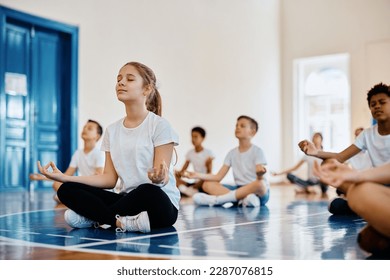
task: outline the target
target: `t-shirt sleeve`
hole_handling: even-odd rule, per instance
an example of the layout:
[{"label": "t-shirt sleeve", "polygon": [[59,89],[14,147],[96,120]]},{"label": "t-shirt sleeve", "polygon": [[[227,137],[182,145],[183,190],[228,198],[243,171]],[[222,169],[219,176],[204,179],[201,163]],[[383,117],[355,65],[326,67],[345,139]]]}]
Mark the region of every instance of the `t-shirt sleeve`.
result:
[{"label": "t-shirt sleeve", "polygon": [[266,165],[267,163],[263,150],[261,148],[257,148],[259,149],[256,149],[256,165],[260,164],[262,165]]},{"label": "t-shirt sleeve", "polygon": [[173,143],[176,147],[179,143],[179,138],[177,134],[173,129],[167,120],[160,118],[157,123],[154,131],[153,138],[153,142],[155,147],[163,145],[170,143]]},{"label": "t-shirt sleeve", "polygon": [[72,156],[69,166],[70,167],[74,168],[78,168],[79,155],[79,151],[77,150]]},{"label": "t-shirt sleeve", "polygon": [[100,150],[104,152],[110,151],[110,145],[109,134],[108,130],[106,130],[103,137]]},{"label": "t-shirt sleeve", "polygon": [[215,159],[215,154],[213,152],[213,150],[212,152],[209,148],[207,151],[208,153],[208,157],[213,158],[211,159]]},{"label": "t-shirt sleeve", "polygon": [[232,160],[233,150],[231,150],[226,156],[224,160],[224,165],[226,165],[230,167],[232,166]]},{"label": "t-shirt sleeve", "polygon": [[96,156],[96,163],[95,168],[99,168],[104,167],[105,163],[105,152],[101,151],[97,151]]},{"label": "t-shirt sleeve", "polygon": [[193,150],[191,150],[187,151],[187,153],[185,155],[185,159],[186,161],[190,161],[191,159],[191,151]]},{"label": "t-shirt sleeve", "polygon": [[365,135],[366,137],[367,130],[363,130],[358,136],[355,140],[354,145],[361,150],[367,150],[366,139]]}]

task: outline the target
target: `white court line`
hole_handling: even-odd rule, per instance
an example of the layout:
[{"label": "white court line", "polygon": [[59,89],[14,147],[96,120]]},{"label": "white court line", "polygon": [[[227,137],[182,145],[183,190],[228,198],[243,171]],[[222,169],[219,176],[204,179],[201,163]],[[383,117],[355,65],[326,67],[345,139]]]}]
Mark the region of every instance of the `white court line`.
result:
[{"label": "white court line", "polygon": [[41,233],[34,232],[24,231],[10,230],[4,229],[0,229],[0,232],[5,232],[20,233],[24,234],[39,235],[43,233]]},{"label": "white court line", "polygon": [[305,230],[308,229],[310,230],[311,229],[325,227],[329,227],[329,225],[325,224],[321,225],[313,226],[305,226]]},{"label": "white court line", "polygon": [[[231,251],[225,250],[207,249],[206,252],[231,254],[238,255],[247,256],[248,254],[247,252]],[[197,248],[189,247],[174,246],[164,245],[159,245],[158,247],[171,249],[188,250],[186,251],[190,250],[192,251],[197,250]]]},{"label": "white court line", "polygon": [[44,235],[48,236],[57,237],[69,238],[73,238],[73,236],[66,235],[52,234],[48,234],[50,233]]},{"label": "white court line", "polygon": [[[119,242],[139,240],[146,238],[152,238],[172,235],[176,235],[194,232],[205,231],[224,228],[228,227],[232,227],[255,224],[259,224],[270,221],[266,220],[247,222],[235,224],[228,224],[217,226],[200,228],[196,229],[187,230],[170,232],[158,234],[154,234],[144,235],[140,236],[121,239],[110,240],[92,243],[69,246],[65,246],[51,245],[44,243],[39,243],[8,238],[7,239],[18,241],[20,241],[15,244],[37,244],[42,247],[51,248],[61,249],[68,248],[77,249],[77,251],[95,253],[115,255],[121,255],[125,256],[134,255],[138,256],[141,255],[134,252],[122,252],[105,250],[95,249],[87,249],[84,247],[98,246],[116,243],[120,240]],[[169,255],[145,253],[143,255],[156,257],[161,256],[165,258],[186,258],[190,257],[193,259],[198,257],[195,256]],[[328,213],[328,211],[322,212],[308,215],[296,216],[291,216],[283,218],[273,219],[281,221],[284,220],[292,220],[297,218],[306,217],[316,216],[321,215]],[[50,209],[48,210],[43,210],[22,212],[13,214],[0,216],[0,217],[10,216],[18,214],[31,213],[37,212],[52,211],[59,211],[65,209]],[[203,256],[199,259],[210,258],[214,257],[208,256]]]},{"label": "white court line", "polygon": [[65,208],[62,209],[60,208],[56,209],[46,209],[40,210],[26,211],[14,213],[8,214],[0,215],[0,218],[12,216],[17,215],[21,215],[29,213],[48,212],[46,211],[64,211],[67,209]]},{"label": "white court line", "polygon": [[[84,253],[99,254],[111,255],[115,256],[134,257],[140,257],[162,259],[182,259],[186,260],[190,257],[193,259],[197,259],[201,260],[208,259],[215,259],[210,256],[187,256],[177,255],[158,254],[142,253],[134,252],[112,251],[96,249],[75,248],[78,250],[72,250],[71,246],[53,245],[48,244],[44,243],[39,243],[28,241],[18,240],[0,236],[3,240],[0,242],[10,242],[5,245],[12,246],[16,246],[27,247],[25,246],[34,247],[39,247],[53,249],[66,250],[70,248],[70,251],[75,251]],[[232,259],[232,257],[218,257],[218,259]]]},{"label": "white court line", "polygon": [[[261,221],[256,221],[248,222],[233,224],[228,224],[217,226],[200,228],[187,230],[170,232],[158,234],[141,235],[141,236],[118,239],[122,241],[121,242],[125,241],[129,241],[140,240],[146,238],[152,238],[164,236],[175,235],[190,233],[195,232],[206,231],[215,229],[219,229],[229,227],[227,228],[246,225],[257,224],[259,224],[270,221],[268,220],[259,220]],[[115,243],[117,243],[117,239],[115,240],[111,240],[100,242],[95,243],[83,244],[72,246],[75,247],[80,248],[82,247],[97,246]],[[318,213],[307,215],[305,217],[321,215],[328,213],[329,212],[320,212],[322,213]],[[273,219],[276,220],[287,220],[290,218],[281,218],[279,219]]]}]

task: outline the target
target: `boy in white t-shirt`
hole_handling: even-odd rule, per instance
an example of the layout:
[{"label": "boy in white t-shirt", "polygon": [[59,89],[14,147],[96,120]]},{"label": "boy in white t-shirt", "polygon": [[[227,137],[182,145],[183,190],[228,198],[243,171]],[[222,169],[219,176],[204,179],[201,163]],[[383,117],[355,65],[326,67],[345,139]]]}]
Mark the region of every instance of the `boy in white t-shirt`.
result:
[{"label": "boy in white t-shirt", "polygon": [[[76,171],[79,176],[87,176],[91,175],[102,174],[103,172],[105,160],[105,155],[96,144],[101,137],[103,132],[102,126],[96,121],[92,120],[88,120],[84,126],[81,135],[81,137],[84,143],[83,148],[76,150],[72,156],[71,161],[68,168],[64,173],[71,176],[76,175]],[[38,174],[31,174],[30,177],[31,180],[48,180],[45,176]],[[63,183],[55,181],[52,186],[57,194],[58,189]],[[56,193],[53,198],[59,203],[61,203]]]},{"label": "boy in white t-shirt", "polygon": [[[323,159],[328,159],[333,158],[342,163],[346,162],[349,159],[358,154],[362,151],[366,151],[371,161],[373,167],[377,167],[390,161],[390,90],[388,85],[380,83],[370,89],[367,94],[367,100],[373,119],[378,123],[366,129],[356,138],[354,143],[344,150],[338,153],[325,152],[318,149],[312,143],[307,140],[304,140],[299,143],[300,148],[305,154]],[[347,201],[342,198],[336,198],[329,204],[329,211],[333,214],[355,214],[348,205]],[[350,184],[344,184],[337,189],[346,194]]]},{"label": "boy in white t-shirt", "polygon": [[[239,141],[239,146],[231,150],[227,155],[224,161],[224,164],[217,174],[208,174],[193,172],[189,172],[188,177],[198,179],[204,180],[202,188],[205,193],[200,193],[194,194],[193,199],[196,204],[201,205],[222,205],[225,207],[233,205],[236,202],[242,202],[243,206],[258,207],[266,204],[269,199],[269,183],[266,177],[266,160],[263,152],[261,148],[251,143],[251,139],[254,137],[258,130],[258,124],[253,118],[246,116],[240,116],[237,120],[235,132],[235,136]],[[228,172],[231,167],[233,170],[233,175],[236,186],[222,185],[220,182]]]},{"label": "boy in white t-shirt", "polygon": [[191,137],[194,148],[188,151],[185,157],[186,160],[181,170],[175,172],[176,180],[177,185],[181,193],[187,196],[190,196],[200,189],[204,181],[198,179],[193,182],[188,182],[184,176],[191,163],[193,171],[201,173],[212,173],[212,162],[215,157],[213,153],[210,149],[204,148],[202,144],[204,140],[206,135],[206,131],[201,127],[194,127],[191,131]]},{"label": "boy in white t-shirt", "polygon": [[[349,163],[352,167],[353,168],[357,170],[363,170],[367,169],[372,168],[372,163],[367,151],[366,150],[362,150],[362,151],[348,160],[348,165]],[[364,130],[364,128],[362,127],[358,127],[360,128],[355,129],[354,135],[355,133],[355,140]]]}]

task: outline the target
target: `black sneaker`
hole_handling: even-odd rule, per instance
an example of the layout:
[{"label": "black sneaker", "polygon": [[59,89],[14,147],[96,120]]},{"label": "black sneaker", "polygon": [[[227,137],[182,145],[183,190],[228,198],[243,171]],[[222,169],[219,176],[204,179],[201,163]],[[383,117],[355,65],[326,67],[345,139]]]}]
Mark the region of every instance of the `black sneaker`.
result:
[{"label": "black sneaker", "polygon": [[331,201],[328,208],[329,212],[335,215],[357,215],[349,206],[346,199],[340,198],[335,198],[335,199]]}]

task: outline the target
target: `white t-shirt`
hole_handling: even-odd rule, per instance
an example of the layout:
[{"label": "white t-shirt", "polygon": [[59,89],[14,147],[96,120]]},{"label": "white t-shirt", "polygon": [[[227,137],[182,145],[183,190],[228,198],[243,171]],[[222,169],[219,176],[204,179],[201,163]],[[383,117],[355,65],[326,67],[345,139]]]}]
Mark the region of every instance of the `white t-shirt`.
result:
[{"label": "white t-shirt", "polygon": [[363,151],[367,151],[371,161],[373,167],[377,167],[386,163],[390,162],[390,135],[383,136],[378,133],[378,129],[377,124],[363,130],[355,140],[354,145]]},{"label": "white t-shirt", "polygon": [[363,151],[362,149],[362,151],[348,160],[348,162],[354,169],[359,170],[365,170],[371,168],[372,166],[371,160],[369,156],[367,151]]},{"label": "white t-shirt", "polygon": [[[167,120],[151,112],[149,112],[146,118],[138,127],[132,128],[126,128],[123,124],[124,118],[108,126],[102,142],[101,148],[103,151],[110,152],[111,158],[115,169],[121,181],[120,192],[129,192],[136,188],[142,184],[151,182],[147,174],[147,170],[153,167],[154,151],[155,147],[170,143],[174,143],[174,145],[178,145],[178,136],[169,124]],[[162,189],[169,197],[174,206],[179,210],[180,193],[176,186],[172,159],[169,169],[169,181]]]},{"label": "white t-shirt", "polygon": [[187,152],[185,159],[191,163],[195,172],[202,173],[207,173],[206,162],[207,159],[210,158],[214,159],[215,156],[211,150],[205,148],[201,151],[197,153],[194,148]]},{"label": "white t-shirt", "polygon": [[69,166],[77,169],[78,175],[83,176],[88,176],[96,174],[96,168],[104,168],[105,160],[105,153],[101,151],[98,147],[94,146],[96,147],[86,154],[83,149],[78,149],[73,155],[71,159]]},{"label": "white t-shirt", "polygon": [[256,180],[257,179],[256,170],[256,165],[260,164],[263,165],[267,165],[266,160],[263,152],[261,148],[253,144],[246,152],[241,153],[237,147],[231,150],[227,155],[223,163],[233,169],[233,176],[236,184],[240,186],[248,184]]},{"label": "white t-shirt", "polygon": [[319,158],[314,157],[312,156],[304,155],[302,158],[303,161],[307,163],[307,173],[308,179],[313,180],[318,180],[318,177],[315,176],[313,171],[314,169],[314,162],[316,162],[320,165],[321,164],[323,160]]}]

